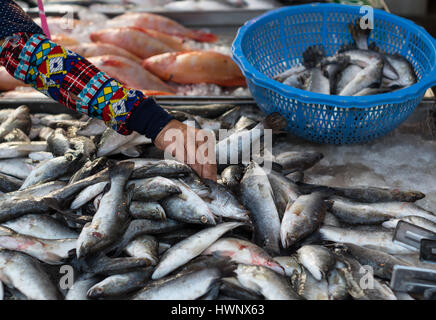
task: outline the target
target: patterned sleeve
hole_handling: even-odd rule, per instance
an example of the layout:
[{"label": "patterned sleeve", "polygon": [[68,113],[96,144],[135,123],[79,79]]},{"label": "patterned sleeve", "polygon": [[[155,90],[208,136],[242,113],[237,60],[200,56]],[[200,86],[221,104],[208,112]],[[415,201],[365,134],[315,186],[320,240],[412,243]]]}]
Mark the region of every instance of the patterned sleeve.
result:
[{"label": "patterned sleeve", "polygon": [[0,64],[4,66],[10,74],[71,109],[105,121],[106,124],[121,134],[128,135],[134,130],[150,138],[154,139],[161,130],[172,118],[168,113],[155,103],[154,99],[145,97],[142,92],[126,88],[117,81],[98,69],[84,58],[54,43],[41,34],[33,34],[20,32],[6,38],[0,52]]}]

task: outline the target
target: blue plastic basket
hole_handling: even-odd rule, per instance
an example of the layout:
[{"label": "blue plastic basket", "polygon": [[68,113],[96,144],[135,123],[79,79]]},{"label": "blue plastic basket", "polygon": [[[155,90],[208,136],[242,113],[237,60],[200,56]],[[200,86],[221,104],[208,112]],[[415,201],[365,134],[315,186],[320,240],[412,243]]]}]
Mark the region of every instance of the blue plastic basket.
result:
[{"label": "blue plastic basket", "polygon": [[301,62],[303,53],[309,46],[323,44],[328,55],[332,55],[338,51],[343,44],[352,41],[347,25],[361,16],[360,7],[336,4],[311,4],[277,9],[247,22],[239,31],[232,48],[234,61],[238,64],[247,80],[248,87],[259,106],[265,113],[279,112],[288,118],[288,131],[302,138],[321,143],[340,144],[363,143],[384,135],[394,129],[408,117],[421,101],[427,89],[436,84],[436,66],[435,41],[423,28],[408,20],[380,10],[374,10],[374,28],[370,40],[387,53],[398,53],[407,58],[413,66],[419,80],[417,84],[405,89],[390,93],[361,97],[345,97],[312,93],[285,85],[271,78],[277,74]]}]

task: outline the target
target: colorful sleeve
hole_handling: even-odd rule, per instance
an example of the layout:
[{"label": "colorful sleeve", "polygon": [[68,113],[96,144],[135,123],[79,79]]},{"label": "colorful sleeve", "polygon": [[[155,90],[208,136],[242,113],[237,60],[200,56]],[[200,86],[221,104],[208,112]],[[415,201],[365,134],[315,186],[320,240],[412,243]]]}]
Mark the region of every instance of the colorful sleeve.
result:
[{"label": "colorful sleeve", "polygon": [[172,118],[168,113],[155,103],[154,99],[145,97],[142,92],[126,88],[117,81],[101,71],[84,58],[54,43],[41,34],[33,34],[20,32],[6,38],[0,52],[0,64],[4,66],[10,74],[71,109],[102,120],[109,126],[121,134],[128,135],[134,130],[150,138],[154,139],[160,131]]}]

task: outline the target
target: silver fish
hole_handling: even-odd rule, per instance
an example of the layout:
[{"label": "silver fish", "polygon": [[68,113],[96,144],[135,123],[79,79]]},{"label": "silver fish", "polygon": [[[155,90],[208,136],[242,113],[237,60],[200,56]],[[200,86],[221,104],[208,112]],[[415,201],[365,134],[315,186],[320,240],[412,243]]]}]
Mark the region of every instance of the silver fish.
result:
[{"label": "silver fish", "polygon": [[178,243],[166,251],[153,273],[152,279],[158,279],[163,277],[202,253],[207,248],[225,233],[233,229],[243,225],[243,223],[235,222],[230,222],[217,225],[217,226],[205,229]]},{"label": "silver fish", "polygon": [[19,252],[4,250],[0,250],[0,280],[9,287],[13,287],[17,289],[29,299],[36,300],[56,300],[60,299],[60,295],[46,272],[42,268],[40,263],[35,259]]},{"label": "silver fish", "polygon": [[158,255],[158,243],[156,239],[152,236],[147,235],[143,235],[138,237],[133,240],[126,246],[125,251],[129,256],[139,258],[146,259],[150,260],[150,265],[155,265],[159,262]]},{"label": "silver fish", "polygon": [[141,219],[162,220],[166,220],[166,215],[165,211],[161,205],[157,202],[146,202],[132,201],[130,205],[129,209],[131,216],[137,219]]},{"label": "silver fish", "polygon": [[76,280],[72,286],[68,291],[65,297],[65,300],[89,300],[88,296],[87,294],[89,289],[97,283],[98,283],[98,278],[87,274],[85,274]]},{"label": "silver fish", "polygon": [[274,200],[272,188],[267,175],[263,169],[256,162],[251,162],[248,166],[240,184],[241,199],[246,208],[250,210],[255,233],[256,243],[269,252],[277,254],[280,250],[279,246],[280,236],[280,224],[279,215]]},{"label": "silver fish", "polygon": [[425,218],[418,216],[405,216],[398,219],[393,219],[386,221],[382,224],[382,226],[388,229],[395,229],[399,221],[404,221],[413,224],[431,231],[435,233],[436,233],[436,222],[434,222]]},{"label": "silver fish", "polygon": [[316,245],[305,245],[298,249],[297,252],[298,258],[300,263],[308,270],[317,281],[321,281],[321,279],[325,279],[328,273],[333,267],[336,261],[334,257],[330,251],[326,248],[322,246]]}]

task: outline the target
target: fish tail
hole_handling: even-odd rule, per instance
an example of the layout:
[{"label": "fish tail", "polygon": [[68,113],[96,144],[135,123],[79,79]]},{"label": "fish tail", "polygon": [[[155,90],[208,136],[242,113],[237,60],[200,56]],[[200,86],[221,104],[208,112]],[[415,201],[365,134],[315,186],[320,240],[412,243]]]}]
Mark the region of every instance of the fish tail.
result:
[{"label": "fish tail", "polygon": [[115,165],[111,164],[109,167],[110,176],[111,180],[112,178],[117,176],[130,177],[131,174],[134,168],[134,163],[132,162],[123,162]]},{"label": "fish tail", "polygon": [[367,43],[370,34],[372,30],[368,28],[366,29],[362,29],[360,25],[360,18],[356,20],[355,23],[350,23],[348,26],[349,31],[351,35],[355,42],[356,43],[360,42],[359,41],[358,39],[365,39]]},{"label": "fish tail", "polygon": [[325,50],[323,46],[314,45],[307,48],[305,52],[303,54],[304,63],[303,63],[308,69],[316,67],[322,60],[325,56]]}]

